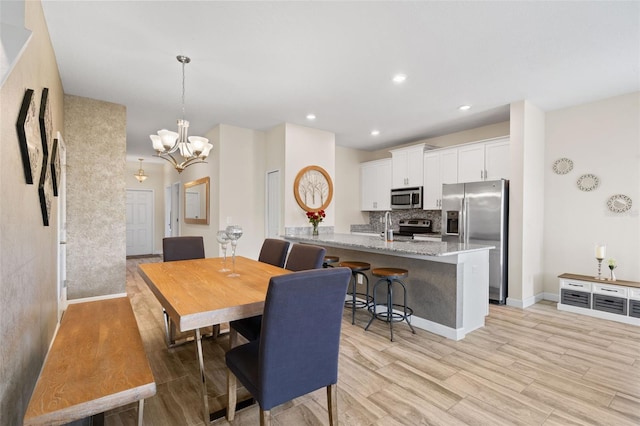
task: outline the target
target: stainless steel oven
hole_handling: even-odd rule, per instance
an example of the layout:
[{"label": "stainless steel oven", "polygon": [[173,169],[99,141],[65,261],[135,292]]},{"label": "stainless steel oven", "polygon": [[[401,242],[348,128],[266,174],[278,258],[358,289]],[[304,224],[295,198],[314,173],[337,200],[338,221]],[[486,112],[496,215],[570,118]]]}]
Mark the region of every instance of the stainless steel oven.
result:
[{"label": "stainless steel oven", "polygon": [[391,191],[391,209],[421,209],[423,205],[423,187],[411,187],[413,188],[393,189]]}]

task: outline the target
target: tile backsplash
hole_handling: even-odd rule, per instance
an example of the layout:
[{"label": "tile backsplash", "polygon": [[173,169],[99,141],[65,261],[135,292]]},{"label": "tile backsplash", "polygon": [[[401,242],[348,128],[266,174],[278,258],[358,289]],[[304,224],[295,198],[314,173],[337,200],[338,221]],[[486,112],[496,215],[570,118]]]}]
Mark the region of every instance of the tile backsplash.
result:
[{"label": "tile backsplash", "polygon": [[[428,219],[432,221],[432,232],[437,233],[441,233],[441,210],[406,209],[408,210],[391,210],[391,221],[393,225],[393,229],[397,231],[399,226],[398,223],[400,219]],[[384,231],[384,225],[383,221],[385,213],[384,211],[372,211],[370,214],[370,218],[369,225],[371,232],[380,233]],[[358,231],[352,227],[352,231]]]}]

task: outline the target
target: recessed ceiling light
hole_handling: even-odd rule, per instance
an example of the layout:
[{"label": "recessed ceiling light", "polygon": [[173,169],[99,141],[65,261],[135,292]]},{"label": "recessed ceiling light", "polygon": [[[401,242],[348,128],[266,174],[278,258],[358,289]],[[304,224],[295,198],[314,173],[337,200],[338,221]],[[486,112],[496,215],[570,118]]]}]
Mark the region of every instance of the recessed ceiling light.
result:
[{"label": "recessed ceiling light", "polygon": [[372,136],[378,136],[380,133],[380,131],[378,130],[372,130],[371,133]]},{"label": "recessed ceiling light", "polygon": [[405,81],[407,77],[405,74],[397,74],[393,76],[393,82],[397,84],[403,83]]},{"label": "recessed ceiling light", "polygon": [[305,117],[309,120],[315,120],[316,118],[317,117],[313,114],[309,114]]},{"label": "recessed ceiling light", "polygon": [[457,108],[461,111],[466,111],[470,109],[472,107],[469,105],[462,105]]}]

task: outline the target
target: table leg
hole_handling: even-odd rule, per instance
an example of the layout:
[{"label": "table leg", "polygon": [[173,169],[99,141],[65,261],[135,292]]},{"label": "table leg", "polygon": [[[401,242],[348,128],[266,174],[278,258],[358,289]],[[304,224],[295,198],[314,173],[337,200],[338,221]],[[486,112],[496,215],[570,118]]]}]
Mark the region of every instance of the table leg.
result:
[{"label": "table leg", "polygon": [[205,424],[209,424],[210,420],[208,400],[207,392],[206,379],[204,367],[202,345],[202,336],[199,328],[195,330],[197,357],[199,364],[201,379],[201,391],[203,402],[203,417],[205,421]]},{"label": "table leg", "polygon": [[144,399],[140,399],[142,400],[139,400],[138,413],[138,426],[143,426],[143,422],[144,404]]}]

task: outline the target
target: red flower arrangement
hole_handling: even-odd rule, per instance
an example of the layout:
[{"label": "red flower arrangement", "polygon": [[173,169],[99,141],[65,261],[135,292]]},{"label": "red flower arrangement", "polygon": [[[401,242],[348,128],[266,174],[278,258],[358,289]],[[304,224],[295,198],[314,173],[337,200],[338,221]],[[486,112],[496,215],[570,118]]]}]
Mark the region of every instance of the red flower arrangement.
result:
[{"label": "red flower arrangement", "polygon": [[319,210],[316,212],[312,212],[310,211],[306,213],[306,215],[310,223],[315,227],[317,227],[320,222],[322,222],[326,215],[324,210]]}]

